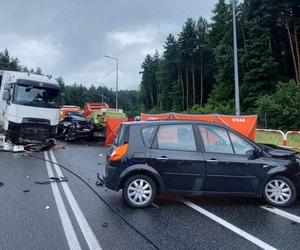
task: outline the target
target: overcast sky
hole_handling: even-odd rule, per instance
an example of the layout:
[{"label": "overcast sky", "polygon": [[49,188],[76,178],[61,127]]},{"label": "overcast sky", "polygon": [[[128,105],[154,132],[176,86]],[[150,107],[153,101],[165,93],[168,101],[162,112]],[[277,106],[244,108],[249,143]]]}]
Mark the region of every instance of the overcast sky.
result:
[{"label": "overcast sky", "polygon": [[55,77],[62,76],[68,84],[76,82],[89,86],[96,82],[103,82],[107,87],[115,89],[115,61],[103,57],[104,54],[119,57],[119,89],[138,89],[141,78],[139,73],[145,54],[153,54],[156,49],[161,52],[166,38],[169,33],[177,34],[181,29],[183,24],[188,17],[197,19],[201,16],[209,19],[216,0],[80,0],[1,0],[0,17],[0,50],[8,49],[11,55],[20,59],[22,65],[32,68],[40,66],[45,74],[50,74]]}]

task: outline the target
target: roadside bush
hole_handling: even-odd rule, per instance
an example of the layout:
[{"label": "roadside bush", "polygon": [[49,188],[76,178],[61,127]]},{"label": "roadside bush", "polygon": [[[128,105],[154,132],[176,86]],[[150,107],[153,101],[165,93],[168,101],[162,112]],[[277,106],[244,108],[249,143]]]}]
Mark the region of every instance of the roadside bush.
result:
[{"label": "roadside bush", "polygon": [[171,111],[164,111],[161,107],[157,106],[158,107],[155,107],[147,111],[146,113],[151,114],[157,114],[169,112]]},{"label": "roadside bush", "polygon": [[277,85],[276,92],[272,95],[266,95],[259,98],[257,102],[258,109],[257,109],[260,121],[260,123],[264,128],[265,124],[268,128],[284,130],[300,130],[300,85],[298,85],[293,81],[286,83],[280,83]]},{"label": "roadside bush", "polygon": [[200,105],[196,105],[191,108],[188,113],[193,114],[232,114],[230,115],[234,114],[234,109],[231,102],[227,103],[229,104],[223,106],[219,105],[220,106],[215,106],[208,104],[206,106],[202,107]]}]

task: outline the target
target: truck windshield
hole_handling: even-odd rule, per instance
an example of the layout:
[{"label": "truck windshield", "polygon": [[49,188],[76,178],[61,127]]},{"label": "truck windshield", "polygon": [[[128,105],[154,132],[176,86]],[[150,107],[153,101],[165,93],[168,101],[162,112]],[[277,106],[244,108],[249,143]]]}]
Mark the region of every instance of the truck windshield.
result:
[{"label": "truck windshield", "polygon": [[59,89],[41,87],[25,84],[16,84],[14,90],[13,98],[13,102],[19,104],[31,106],[41,107],[52,108],[59,108],[59,105],[60,93]]}]

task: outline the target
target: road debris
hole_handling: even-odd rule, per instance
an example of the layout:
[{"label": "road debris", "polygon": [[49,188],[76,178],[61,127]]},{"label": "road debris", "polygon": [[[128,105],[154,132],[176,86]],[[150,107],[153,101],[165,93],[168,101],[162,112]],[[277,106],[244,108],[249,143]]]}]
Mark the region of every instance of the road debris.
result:
[{"label": "road debris", "polygon": [[24,193],[29,192],[30,192],[30,189],[24,189],[23,191]]},{"label": "road debris", "polygon": [[46,206],[45,208],[47,211],[50,207],[51,206]]},{"label": "road debris", "polygon": [[96,185],[99,186],[103,186],[104,185],[104,181],[100,174],[101,173],[97,173],[97,179],[99,180],[96,181]]},{"label": "road debris", "polygon": [[53,182],[57,182],[58,183],[62,182],[66,182],[68,181],[67,177],[59,177],[61,178],[54,177],[50,177],[49,180],[45,181],[35,181],[36,184],[44,185],[45,184],[49,184]]},{"label": "road debris", "polygon": [[0,143],[0,150],[5,151],[11,151],[16,153],[21,152],[23,152],[24,151],[24,147],[21,145],[17,145],[12,143],[8,141],[1,140]]},{"label": "road debris", "polygon": [[50,149],[56,145],[56,140],[54,139],[49,139],[43,142],[44,143],[34,144],[28,144],[24,146],[25,150],[27,151],[36,152],[45,151]]},{"label": "road debris", "polygon": [[5,184],[1,182],[0,181],[0,186],[3,186]]},{"label": "road debris", "polygon": [[57,181],[61,180],[57,177],[50,177],[49,179]]},{"label": "road debris", "polygon": [[54,139],[49,139],[41,143],[34,143],[29,144],[21,145],[14,144],[9,141],[1,141],[0,139],[0,151],[12,152],[17,153],[25,152],[24,155],[26,155],[26,153],[37,152],[48,150],[55,146],[56,144],[56,140]]}]

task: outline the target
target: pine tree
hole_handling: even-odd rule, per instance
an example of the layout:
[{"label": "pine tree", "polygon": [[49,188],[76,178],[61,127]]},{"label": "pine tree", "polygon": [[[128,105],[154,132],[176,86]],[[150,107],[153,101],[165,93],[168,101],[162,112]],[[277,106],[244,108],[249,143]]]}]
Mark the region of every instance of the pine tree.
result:
[{"label": "pine tree", "polygon": [[18,58],[14,58],[9,55],[9,52],[6,48],[3,53],[1,51],[0,54],[0,68],[1,70],[5,70],[20,71],[21,69],[21,65],[20,67]]},{"label": "pine tree", "polygon": [[197,93],[199,93],[199,98],[196,99],[196,103],[200,104],[200,106],[203,106],[205,101],[205,93],[208,89],[210,84],[208,83],[212,81],[211,77],[209,80],[209,75],[212,75],[211,69],[213,66],[213,57],[212,52],[206,45],[207,38],[209,25],[207,21],[207,20],[202,17],[201,16],[198,20],[196,27],[197,37],[197,45],[195,53],[195,63],[197,72],[196,72],[198,76],[200,84],[196,90]]},{"label": "pine tree", "polygon": [[165,82],[161,89],[162,97],[163,95],[162,106],[163,110],[182,110],[184,107],[184,87],[180,77],[180,65],[179,50],[178,43],[173,35],[170,34],[167,38],[164,47],[165,50],[163,55],[165,61],[164,65],[165,71]]},{"label": "pine tree", "polygon": [[[183,78],[185,83],[186,103],[186,108],[187,110],[192,102],[193,106],[195,103],[195,74],[194,57],[197,46],[197,42],[196,25],[194,19],[188,18],[183,27],[183,30],[180,32],[178,42],[180,50],[180,59],[182,67],[181,70],[184,71]],[[190,96],[190,92],[192,92],[192,96]]]},{"label": "pine tree", "polygon": [[246,31],[248,39],[246,41],[246,46],[245,46],[241,60],[244,70],[244,74],[242,79],[241,92],[241,102],[244,112],[249,113],[254,113],[256,106],[256,102],[259,97],[268,93],[272,93],[275,88],[276,77],[278,72],[277,65],[272,55],[271,51],[269,47],[270,33],[269,29],[264,27],[260,19],[255,19],[247,22],[246,27]]},{"label": "pine tree", "polygon": [[154,58],[150,56],[152,55],[147,55],[142,65],[142,69],[141,96],[141,100],[143,100],[144,106],[146,110],[151,109],[153,109],[157,104],[157,90],[156,73],[158,58]]},{"label": "pine tree", "polygon": [[211,30],[208,37],[208,46],[213,50],[213,54],[215,59],[215,79],[216,83],[214,86],[210,97],[208,103],[213,106],[217,109],[217,107],[228,106],[228,105],[233,106],[234,88],[233,63],[232,35],[232,29],[231,10],[230,6],[226,4],[224,0],[219,0],[215,7],[213,11],[214,16],[212,18]]}]

